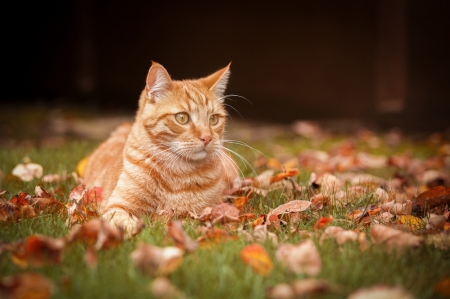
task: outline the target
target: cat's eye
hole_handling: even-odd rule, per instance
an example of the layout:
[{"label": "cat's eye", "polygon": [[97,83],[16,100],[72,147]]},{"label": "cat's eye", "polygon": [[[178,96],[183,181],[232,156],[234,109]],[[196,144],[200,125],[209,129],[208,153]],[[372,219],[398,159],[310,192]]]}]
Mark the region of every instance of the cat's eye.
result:
[{"label": "cat's eye", "polygon": [[219,121],[219,116],[217,115],[211,115],[209,121],[211,126],[212,125],[216,125]]},{"label": "cat's eye", "polygon": [[177,122],[183,125],[187,123],[188,123],[189,119],[189,117],[187,113],[182,112],[180,113],[175,114],[175,118]]}]

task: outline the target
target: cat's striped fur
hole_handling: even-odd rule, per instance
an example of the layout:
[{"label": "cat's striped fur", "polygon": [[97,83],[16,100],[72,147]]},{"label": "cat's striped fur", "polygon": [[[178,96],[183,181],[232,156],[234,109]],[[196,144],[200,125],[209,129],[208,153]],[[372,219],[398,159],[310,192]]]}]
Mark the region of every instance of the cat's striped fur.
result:
[{"label": "cat's striped fur", "polygon": [[223,95],[229,75],[229,65],[204,79],[177,81],[171,79],[164,67],[157,63],[153,63],[148,74],[145,87],[139,99],[139,107],[134,123],[122,125],[103,143],[90,156],[83,179],[88,187],[98,186],[103,188],[102,216],[130,231],[136,226],[136,217],[162,210],[173,209],[179,214],[191,211],[199,213],[205,208],[221,201],[223,191],[227,184],[237,176],[236,166],[229,155],[223,150],[222,143],[226,117],[223,101]]}]

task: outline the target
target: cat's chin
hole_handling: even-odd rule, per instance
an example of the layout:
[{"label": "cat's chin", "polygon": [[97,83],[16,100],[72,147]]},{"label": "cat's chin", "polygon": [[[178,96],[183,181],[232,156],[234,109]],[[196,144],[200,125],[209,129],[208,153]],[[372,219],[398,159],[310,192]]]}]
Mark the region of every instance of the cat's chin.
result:
[{"label": "cat's chin", "polygon": [[195,152],[190,155],[189,156],[189,160],[196,161],[196,162],[199,161],[203,160],[208,156],[208,152],[204,150],[200,150],[200,151]]}]

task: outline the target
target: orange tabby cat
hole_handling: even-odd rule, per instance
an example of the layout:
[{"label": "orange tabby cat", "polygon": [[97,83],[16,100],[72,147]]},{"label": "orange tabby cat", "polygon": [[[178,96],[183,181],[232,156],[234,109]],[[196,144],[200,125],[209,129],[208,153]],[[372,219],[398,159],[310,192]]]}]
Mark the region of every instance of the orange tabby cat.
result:
[{"label": "orange tabby cat", "polygon": [[206,206],[211,206],[221,201],[224,188],[237,176],[236,167],[231,157],[223,150],[222,143],[227,114],[224,107],[224,93],[229,75],[229,65],[209,76],[201,79],[178,81],[172,80],[163,66],[153,62],[146,79],[146,86],[139,99],[139,106],[134,123],[121,125],[91,155],[84,174],[84,181],[88,187],[103,187],[102,196],[104,200],[101,209],[102,217],[112,221],[115,225],[124,227],[130,233],[136,226],[137,217],[161,210],[173,209],[178,213],[192,212],[200,213]]}]

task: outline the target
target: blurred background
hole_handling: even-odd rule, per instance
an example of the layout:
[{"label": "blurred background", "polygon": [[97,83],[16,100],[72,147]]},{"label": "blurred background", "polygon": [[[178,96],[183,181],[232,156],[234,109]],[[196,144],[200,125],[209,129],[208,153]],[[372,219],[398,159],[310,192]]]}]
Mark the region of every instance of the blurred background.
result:
[{"label": "blurred background", "polygon": [[[20,117],[34,112],[53,113],[61,107],[71,107],[87,114],[133,114],[152,59],[163,64],[174,79],[198,78],[216,71],[232,61],[231,76],[227,93],[243,96],[252,103],[236,97],[229,103],[247,120],[289,124],[296,120],[359,122],[381,129],[396,127],[406,131],[421,131],[450,130],[450,1],[379,0],[375,1],[345,0],[337,1],[169,1],[67,0],[63,1],[35,1],[27,4],[17,1],[3,8],[3,76],[0,108],[3,112],[0,134],[12,134],[5,117]],[[230,114],[236,119],[237,112],[230,110]]]}]

